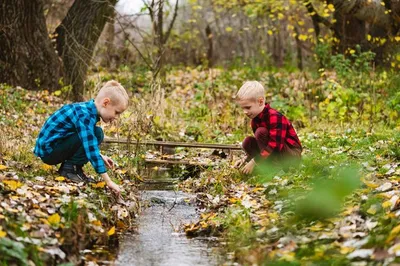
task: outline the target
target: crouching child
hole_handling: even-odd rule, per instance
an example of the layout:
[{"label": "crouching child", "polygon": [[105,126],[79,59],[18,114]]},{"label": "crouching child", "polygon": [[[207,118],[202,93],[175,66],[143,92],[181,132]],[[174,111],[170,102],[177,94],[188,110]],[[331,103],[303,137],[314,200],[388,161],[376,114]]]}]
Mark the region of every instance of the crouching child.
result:
[{"label": "crouching child", "polygon": [[234,166],[241,169],[244,174],[250,174],[256,165],[268,162],[275,165],[283,163],[284,159],[293,159],[296,161],[301,158],[302,147],[296,132],[291,123],[287,118],[276,110],[271,108],[269,104],[265,102],[265,89],[258,81],[246,81],[237,93],[237,101],[244,112],[251,120],[251,125],[254,135],[246,137],[242,143],[242,147],[248,156],[237,161]]},{"label": "crouching child", "polygon": [[103,130],[97,124],[101,119],[107,123],[111,122],[127,109],[129,100],[128,94],[121,84],[115,81],[108,81],[100,90],[95,98],[86,102],[74,103],[65,105],[55,112],[47,119],[38,136],[34,150],[34,154],[39,157],[45,163],[51,165],[61,164],[58,171],[59,174],[74,182],[94,182],[94,180],[88,177],[83,171],[82,167],[89,161],[95,170],[103,179],[109,188],[118,195],[120,194],[120,187],[112,181],[107,173],[107,168],[112,168],[115,164],[110,158],[100,153],[99,146],[103,140],[104,136]]}]

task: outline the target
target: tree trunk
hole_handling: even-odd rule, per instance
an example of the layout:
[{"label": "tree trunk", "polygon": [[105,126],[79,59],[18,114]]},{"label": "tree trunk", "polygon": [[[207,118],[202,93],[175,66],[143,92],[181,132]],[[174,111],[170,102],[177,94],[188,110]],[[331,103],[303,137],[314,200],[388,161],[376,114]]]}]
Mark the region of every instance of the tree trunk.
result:
[{"label": "tree trunk", "polygon": [[[340,41],[337,51],[342,53],[349,48],[354,48],[355,44],[360,44],[363,50],[373,50],[376,54],[375,62],[379,64],[386,63],[384,59],[391,55],[387,53],[390,49],[387,49],[391,44],[389,37],[396,35],[400,29],[399,25],[400,19],[400,4],[398,0],[349,0],[345,1],[341,0],[328,0],[328,3],[332,3],[335,7],[335,18],[337,21],[334,27],[335,28],[337,37]],[[369,43],[366,39],[367,34],[376,37],[387,40],[385,44],[375,43]],[[367,24],[371,30],[368,32]]]},{"label": "tree trunk", "polygon": [[90,64],[95,46],[102,31],[108,19],[112,14],[115,5],[118,0],[76,0],[59,27],[56,30],[56,48],[63,60],[65,72],[65,83],[72,85],[72,96],[74,100],[78,101],[83,99],[84,82],[86,78],[88,68]]},{"label": "tree trunk", "polygon": [[365,44],[366,31],[365,22],[358,19],[351,15],[343,14],[339,13],[335,13],[336,22],[334,26],[335,32],[338,36],[336,36],[340,41],[336,47],[336,52],[345,53],[347,49],[352,48],[359,44],[363,49]]},{"label": "tree trunk", "polygon": [[208,44],[207,55],[207,60],[208,66],[210,69],[213,65],[213,37],[211,29],[212,28],[208,25],[207,25],[205,30]]},{"label": "tree trunk", "polygon": [[105,49],[106,47],[105,56],[105,60],[104,65],[108,68],[112,69],[116,69],[117,65],[116,64],[116,51],[114,43],[115,37],[115,17],[116,13],[112,12],[110,19],[110,21],[106,24],[105,29],[106,27],[105,33],[106,31],[105,44]]},{"label": "tree trunk", "polygon": [[[335,13],[351,15],[361,21],[368,22],[379,26],[386,29],[389,31],[392,25],[392,18],[390,14],[386,12],[387,8],[384,0],[345,0],[347,1],[339,0],[331,0],[335,8]],[[395,1],[391,0],[393,2],[397,2]]]},{"label": "tree trunk", "polygon": [[28,89],[36,89],[43,88],[53,90],[58,87],[58,82],[62,72],[61,63],[53,47],[49,38],[44,15],[42,1],[38,0],[2,0],[0,6],[0,83],[7,83],[14,86],[18,85]]}]

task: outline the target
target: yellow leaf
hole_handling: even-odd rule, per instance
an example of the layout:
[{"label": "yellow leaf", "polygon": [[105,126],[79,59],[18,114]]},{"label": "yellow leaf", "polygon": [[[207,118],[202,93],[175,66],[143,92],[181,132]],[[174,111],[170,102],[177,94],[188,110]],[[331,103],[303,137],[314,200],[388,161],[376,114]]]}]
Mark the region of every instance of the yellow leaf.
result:
[{"label": "yellow leaf", "polygon": [[310,230],[315,232],[324,230],[324,224],[320,222],[317,222],[316,224],[308,228],[310,229]]},{"label": "yellow leaf", "polygon": [[239,200],[236,198],[229,198],[229,202],[233,204],[237,203]]},{"label": "yellow leaf", "polygon": [[60,96],[62,92],[60,91],[62,90],[58,90],[54,92],[55,97],[56,96]]},{"label": "yellow leaf", "polygon": [[7,168],[7,166],[1,165],[0,166],[0,170],[3,170]]},{"label": "yellow leaf", "polygon": [[340,253],[343,254],[347,254],[351,252],[356,248],[352,247],[348,247],[342,246],[340,249]]},{"label": "yellow leaf", "polygon": [[106,183],[103,181],[99,182],[95,184],[92,184],[92,187],[97,188],[104,188],[104,187]]},{"label": "yellow leaf", "polygon": [[46,171],[48,171],[52,169],[52,166],[47,164],[43,164],[41,165],[41,169],[42,169]]},{"label": "yellow leaf", "polygon": [[115,226],[111,227],[107,234],[108,234],[108,236],[114,235],[115,233]]},{"label": "yellow leaf", "polygon": [[14,191],[18,188],[22,186],[22,183],[18,181],[12,180],[3,180],[2,182],[7,185],[10,189]]},{"label": "yellow leaf", "polygon": [[268,32],[266,32],[270,35],[274,35],[273,34],[272,30],[268,30]]},{"label": "yellow leaf", "polygon": [[372,215],[376,214],[377,210],[375,205],[372,205],[367,211],[367,213],[372,214]]},{"label": "yellow leaf", "polygon": [[7,233],[1,230],[0,231],[0,238],[4,237],[8,234]]},{"label": "yellow leaf", "polygon": [[368,34],[367,36],[367,40],[370,41],[371,41],[372,37],[372,36]]},{"label": "yellow leaf", "polygon": [[389,243],[399,234],[400,230],[400,225],[398,225],[392,229],[386,241],[386,243]]},{"label": "yellow leaf", "polygon": [[269,214],[269,218],[272,219],[278,219],[279,217],[278,213],[276,212],[272,212]]},{"label": "yellow leaf", "polygon": [[389,200],[387,201],[386,201],[382,203],[382,207],[386,209],[387,208],[391,207],[392,205],[391,201]]},{"label": "yellow leaf", "polygon": [[102,226],[102,225],[101,221],[97,220],[95,220],[91,222],[93,225],[98,226]]},{"label": "yellow leaf", "polygon": [[42,218],[38,219],[45,224],[48,225],[50,225],[49,221],[46,219]]},{"label": "yellow leaf", "polygon": [[58,213],[56,213],[52,215],[47,219],[50,224],[52,225],[56,225],[60,223],[61,218]]},{"label": "yellow leaf", "polygon": [[227,27],[225,28],[226,32],[232,32],[233,31],[232,27]]},{"label": "yellow leaf", "polygon": [[333,12],[335,11],[334,5],[332,4],[330,4],[327,6],[330,11]]},{"label": "yellow leaf", "polygon": [[354,54],[356,51],[353,49],[352,48],[349,52],[350,54]]},{"label": "yellow leaf", "polygon": [[351,214],[355,208],[352,206],[350,206],[346,208],[342,213],[342,215],[346,216]]},{"label": "yellow leaf", "polygon": [[64,181],[65,179],[65,177],[61,176],[59,176],[54,179],[57,181]]},{"label": "yellow leaf", "polygon": [[370,188],[375,188],[379,187],[379,185],[371,182],[365,181],[363,181],[364,184]]},{"label": "yellow leaf", "polygon": [[136,177],[139,181],[144,182],[144,180],[141,176],[137,175],[135,175],[135,179]]},{"label": "yellow leaf", "polygon": [[400,36],[397,36],[394,38],[396,42],[399,42],[400,40]]},{"label": "yellow leaf", "polygon": [[298,39],[302,41],[306,41],[308,38],[308,36],[303,34],[300,34],[298,38]]}]

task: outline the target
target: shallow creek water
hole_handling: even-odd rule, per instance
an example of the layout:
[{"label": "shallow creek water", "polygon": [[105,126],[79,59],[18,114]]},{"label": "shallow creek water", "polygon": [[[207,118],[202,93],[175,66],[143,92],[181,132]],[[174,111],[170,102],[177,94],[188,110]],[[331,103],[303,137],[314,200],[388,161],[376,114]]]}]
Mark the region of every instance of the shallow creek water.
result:
[{"label": "shallow creek water", "polygon": [[137,230],[133,233],[123,236],[115,265],[155,265],[183,265],[216,265],[220,264],[217,248],[217,242],[211,238],[187,238],[182,229],[183,224],[196,221],[198,218],[198,214],[194,205],[194,195],[172,190],[174,179],[162,177],[157,177],[147,181],[143,187],[141,198],[144,209],[138,218],[137,223]]}]

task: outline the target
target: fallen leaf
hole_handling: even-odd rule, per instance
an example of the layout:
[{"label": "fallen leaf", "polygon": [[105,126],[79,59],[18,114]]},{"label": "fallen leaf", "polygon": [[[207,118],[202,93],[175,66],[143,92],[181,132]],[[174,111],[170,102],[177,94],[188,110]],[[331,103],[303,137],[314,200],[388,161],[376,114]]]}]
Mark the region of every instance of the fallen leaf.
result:
[{"label": "fallen leaf", "polygon": [[14,191],[23,185],[22,184],[22,183],[18,181],[14,180],[3,180],[2,182],[7,185],[10,189]]},{"label": "fallen leaf", "polygon": [[60,222],[61,218],[58,213],[56,213],[54,214],[49,217],[48,218],[48,222],[52,225],[58,225]]},{"label": "fallen leaf", "polygon": [[49,171],[53,168],[51,165],[46,164],[42,164],[41,167],[42,170]]},{"label": "fallen leaf", "polygon": [[2,226],[0,226],[0,238],[4,237],[8,234],[4,231],[2,231]]},{"label": "fallen leaf", "polygon": [[388,253],[391,254],[396,254],[394,255],[399,256],[400,254],[400,243],[398,243],[388,249]]},{"label": "fallen leaf", "polygon": [[3,170],[7,168],[7,166],[1,165],[0,166],[0,170]]},{"label": "fallen leaf", "polygon": [[372,215],[376,214],[377,210],[377,209],[376,205],[372,205],[367,211],[367,213],[372,214]]},{"label": "fallen leaf", "polygon": [[103,181],[99,182],[95,184],[92,184],[92,187],[97,188],[105,188],[103,187],[107,184]]},{"label": "fallen leaf", "polygon": [[386,243],[389,243],[390,242],[399,234],[400,230],[400,225],[398,225],[392,229],[386,241]]},{"label": "fallen leaf", "polygon": [[65,177],[61,176],[57,176],[55,179],[56,181],[60,181],[60,182],[65,180]]},{"label": "fallen leaf", "polygon": [[347,257],[348,259],[359,258],[368,258],[373,254],[374,250],[375,249],[358,249],[360,250],[356,250],[348,255]]},{"label": "fallen leaf", "polygon": [[115,226],[113,226],[113,228],[112,226],[108,232],[107,231],[108,236],[114,235],[115,233]]}]

